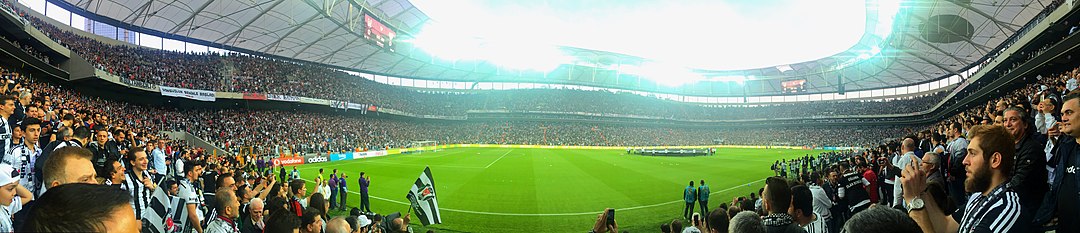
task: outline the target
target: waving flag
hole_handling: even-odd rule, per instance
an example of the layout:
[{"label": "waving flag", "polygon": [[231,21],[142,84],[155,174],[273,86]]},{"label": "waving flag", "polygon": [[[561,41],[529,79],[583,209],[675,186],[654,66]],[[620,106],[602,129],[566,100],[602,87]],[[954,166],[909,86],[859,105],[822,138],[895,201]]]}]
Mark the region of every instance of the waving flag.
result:
[{"label": "waving flag", "polygon": [[[149,224],[145,225],[144,226],[143,232],[160,233],[175,232],[179,232],[173,221],[173,216],[170,216],[170,213],[174,213],[178,204],[176,198],[171,197],[164,192],[165,188],[161,188],[161,185],[165,183],[163,177],[155,182],[159,188],[155,189],[152,194],[150,204],[148,207],[149,212],[146,212],[143,221]],[[183,219],[186,221],[186,212]]]},{"label": "waving flag", "polygon": [[437,201],[436,196],[436,191],[431,173],[430,168],[426,167],[414,184],[407,195],[416,216],[422,223],[425,226],[432,224],[438,224],[442,223]]}]

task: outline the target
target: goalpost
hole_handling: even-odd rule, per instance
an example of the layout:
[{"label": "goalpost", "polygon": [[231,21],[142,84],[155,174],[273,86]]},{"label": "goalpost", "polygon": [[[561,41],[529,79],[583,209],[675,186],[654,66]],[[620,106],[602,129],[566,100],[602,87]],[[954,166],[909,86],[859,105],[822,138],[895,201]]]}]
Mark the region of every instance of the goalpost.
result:
[{"label": "goalpost", "polygon": [[409,144],[409,147],[406,148],[409,153],[415,153],[434,152],[438,151],[437,148],[438,144],[437,141],[414,141]]}]

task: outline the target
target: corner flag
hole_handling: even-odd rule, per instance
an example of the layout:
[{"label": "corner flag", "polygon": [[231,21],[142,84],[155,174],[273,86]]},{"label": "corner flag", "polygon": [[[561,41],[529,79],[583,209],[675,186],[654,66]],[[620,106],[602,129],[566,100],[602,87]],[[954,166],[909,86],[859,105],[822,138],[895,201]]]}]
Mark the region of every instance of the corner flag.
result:
[{"label": "corner flag", "polygon": [[436,196],[436,191],[431,173],[430,168],[426,167],[414,184],[407,195],[416,216],[422,223],[425,226],[432,224],[438,224],[442,223],[439,211]]}]

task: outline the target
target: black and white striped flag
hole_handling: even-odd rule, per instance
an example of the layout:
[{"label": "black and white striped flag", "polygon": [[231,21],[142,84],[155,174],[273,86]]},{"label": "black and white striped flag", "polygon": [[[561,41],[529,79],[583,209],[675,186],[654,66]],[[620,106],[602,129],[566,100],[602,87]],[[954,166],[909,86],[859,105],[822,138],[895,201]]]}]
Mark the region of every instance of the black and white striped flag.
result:
[{"label": "black and white striped flag", "polygon": [[172,198],[165,194],[165,189],[160,188],[154,190],[152,195],[150,197],[150,204],[148,213],[145,213],[143,220],[149,223],[144,231],[144,232],[157,233],[164,233],[168,232],[166,227],[169,224],[164,221],[171,221],[168,215],[170,208],[173,203]]},{"label": "black and white striped flag", "polygon": [[189,220],[187,205],[185,200],[181,198],[177,197],[172,197],[172,201],[169,203],[172,207],[166,216],[170,216],[165,221],[166,225],[172,224],[167,228],[168,232],[186,232],[190,229],[184,229],[191,226],[187,225]]},{"label": "black and white striped flag", "polygon": [[439,224],[442,222],[436,197],[436,191],[434,181],[429,167],[426,167],[414,184],[407,195],[407,197],[411,203],[411,208],[413,208],[415,215],[422,223],[425,226],[432,224]]}]

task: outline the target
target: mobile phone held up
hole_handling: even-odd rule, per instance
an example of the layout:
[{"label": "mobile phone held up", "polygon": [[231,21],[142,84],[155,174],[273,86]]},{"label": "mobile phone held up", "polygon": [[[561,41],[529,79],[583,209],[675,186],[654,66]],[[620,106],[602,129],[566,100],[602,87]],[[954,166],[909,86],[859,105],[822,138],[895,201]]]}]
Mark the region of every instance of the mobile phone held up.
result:
[{"label": "mobile phone held up", "polygon": [[613,209],[608,209],[606,214],[607,218],[606,220],[607,224],[608,225],[610,226],[615,224],[615,210]]}]

